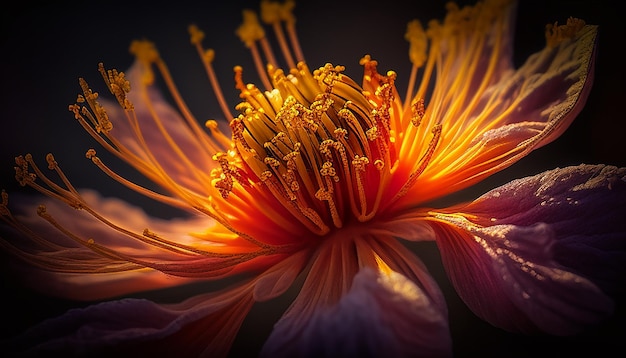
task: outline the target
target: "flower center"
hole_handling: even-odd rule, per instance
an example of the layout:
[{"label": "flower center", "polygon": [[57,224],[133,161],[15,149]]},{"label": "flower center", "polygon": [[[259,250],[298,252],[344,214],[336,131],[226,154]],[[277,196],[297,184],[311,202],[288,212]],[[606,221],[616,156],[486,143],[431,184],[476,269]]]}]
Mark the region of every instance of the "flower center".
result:
[{"label": "flower center", "polygon": [[364,221],[371,220],[380,205],[382,192],[391,168],[396,160],[390,110],[392,106],[395,74],[391,73],[387,76],[378,75],[381,83],[375,94],[365,91],[349,77],[343,74],[344,67],[327,64],[312,73],[303,61],[287,75],[281,69],[269,68],[273,89],[262,93],[255,85],[243,85],[241,68],[236,68],[236,81],[243,100],[237,107],[241,114],[231,121],[234,147],[229,153],[218,153],[214,158],[221,164],[213,173],[215,187],[219,189],[224,198],[233,190],[235,181],[245,185],[244,178],[267,188],[279,203],[301,222],[317,233],[325,234],[333,227],[340,228],[351,217]]}]

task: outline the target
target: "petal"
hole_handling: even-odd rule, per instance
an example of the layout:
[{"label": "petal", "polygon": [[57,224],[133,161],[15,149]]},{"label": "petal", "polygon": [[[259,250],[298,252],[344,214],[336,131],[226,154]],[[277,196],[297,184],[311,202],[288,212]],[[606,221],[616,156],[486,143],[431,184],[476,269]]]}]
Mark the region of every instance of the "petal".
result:
[{"label": "petal", "polygon": [[381,220],[373,225],[368,231],[376,235],[386,235],[412,241],[435,241],[436,236],[431,226],[426,223],[422,218],[416,216],[414,210],[409,214],[399,214],[385,220]]},{"label": "petal", "polygon": [[[626,169],[606,166],[581,165],[547,172],[512,182],[488,193],[467,206],[461,206],[433,214],[437,222],[434,226],[445,267],[460,296],[476,314],[497,326],[508,330],[530,332],[538,330],[553,334],[573,334],[608,317],[613,311],[613,301],[600,289],[621,288],[626,277],[622,262],[626,257],[624,239],[626,227],[619,213],[626,211]],[[599,265],[590,268],[589,263]]]},{"label": "petal", "polygon": [[340,299],[335,306],[317,309],[310,318],[297,326],[289,319],[282,320],[275,327],[263,349],[262,356],[277,357],[384,357],[451,356],[451,343],[445,313],[437,310],[420,288],[401,274],[392,271],[389,275],[379,273],[370,268],[365,268],[355,275],[350,291]]},{"label": "petal", "polygon": [[254,299],[259,302],[266,301],[282,294],[291,286],[306,264],[310,254],[306,251],[301,251],[291,255],[269,269],[257,280],[253,294]]},{"label": "petal", "polygon": [[13,351],[31,355],[48,354],[65,354],[73,356],[106,355],[112,356],[121,354],[128,355],[133,352],[144,354],[187,356],[226,356],[238,330],[253,302],[251,293],[253,285],[248,282],[220,292],[197,296],[179,304],[160,305],[144,299],[127,299],[102,303],[81,309],[74,309],[59,317],[51,319],[31,328],[22,335],[10,342],[7,348]]},{"label": "petal", "polygon": [[[463,41],[458,41],[458,51],[449,51],[442,54],[445,66],[442,70],[443,78],[437,80],[431,101],[426,111],[425,121],[418,130],[417,137],[407,136],[405,158],[415,153],[425,153],[434,123],[441,123],[441,137],[427,167],[417,180],[413,188],[405,198],[405,206],[427,201],[467,187],[512,164],[533,150],[552,141],[565,130],[581,110],[589,94],[592,82],[597,26],[588,25],[579,30],[573,38],[547,46],[541,51],[532,55],[521,67],[515,70],[505,64],[511,64],[510,59],[499,59],[504,55],[509,56],[508,51],[501,51],[503,47],[509,47],[512,42],[510,27],[510,16],[509,12],[492,25],[490,32],[470,31],[465,36],[484,46],[473,53],[464,53]],[[494,68],[487,70],[482,66],[473,67],[463,63],[468,55],[483,59],[476,64],[488,64]],[[484,83],[482,87],[477,85],[470,89],[476,83]],[[420,148],[413,143],[423,143]]]},{"label": "petal", "polygon": [[291,284],[307,261],[308,252],[301,252],[290,256],[267,270],[257,277],[214,292],[195,296],[177,304],[159,304],[143,299],[128,298],[117,301],[105,302],[79,309],[73,309],[61,316],[42,322],[11,341],[5,342],[6,348],[16,352],[33,354],[48,353],[60,353],[90,356],[94,354],[112,356],[122,354],[126,356],[137,354],[141,356],[154,355],[158,356],[221,357],[226,356],[244,319],[255,301],[271,299],[283,293]]},{"label": "petal", "polygon": [[[246,241],[229,232],[225,232],[209,218],[202,216],[174,218],[168,220],[150,217],[141,210],[118,199],[102,197],[94,191],[84,190],[81,195],[93,210],[116,225],[117,229],[111,228],[83,210],[77,210],[50,198],[40,199],[49,214],[80,242],[74,241],[34,213],[39,202],[29,197],[16,197],[16,211],[27,213],[15,216],[33,232],[38,233],[38,237],[27,237],[23,232],[12,232],[7,235],[11,240],[0,240],[0,245],[32,265],[45,269],[40,271],[24,268],[24,282],[43,294],[82,300],[93,300],[113,297],[129,293],[174,286],[200,280],[212,279],[233,275],[239,272],[264,269],[281,260],[286,255],[249,254],[254,248]],[[147,238],[143,232],[147,228],[159,237],[152,241],[141,241]],[[163,245],[168,239],[174,241],[177,246]],[[224,256],[212,256],[211,253],[224,254]],[[2,230],[9,229],[3,225]]]},{"label": "petal", "polygon": [[106,110],[113,127],[109,133],[135,155],[149,162],[157,161],[159,166],[163,169],[174,182],[198,193],[209,194],[193,172],[185,162],[193,163],[194,168],[202,168],[206,174],[218,164],[211,157],[217,149],[209,153],[206,149],[206,145],[210,145],[215,148],[220,148],[205,134],[199,134],[193,131],[180,113],[165,99],[156,85],[147,83],[142,79],[146,73],[146,67],[136,60],[133,65],[126,71],[126,75],[132,86],[131,90],[128,94],[128,99],[133,103],[136,120],[135,126],[126,112],[117,102],[103,98],[98,100]]},{"label": "petal", "polygon": [[[361,237],[353,240],[346,239],[341,242],[329,243],[318,253],[300,293],[288,311],[276,325],[262,351],[262,356],[318,357],[439,356],[451,356],[451,345],[447,322],[447,312],[443,297],[421,263],[395,240],[389,237],[385,240]],[[384,266],[384,270],[376,266],[377,259]],[[404,275],[396,270],[404,270]]]},{"label": "petal", "polygon": [[482,196],[463,211],[475,213],[478,217],[489,218],[489,222],[526,226],[538,222],[546,222],[554,232],[556,240],[552,249],[555,258],[559,263],[591,279],[606,292],[612,292],[618,289],[626,276],[626,268],[623,264],[626,260],[626,226],[619,213],[626,213],[626,169],[602,165],[581,165],[546,172],[535,176],[514,181]]}]

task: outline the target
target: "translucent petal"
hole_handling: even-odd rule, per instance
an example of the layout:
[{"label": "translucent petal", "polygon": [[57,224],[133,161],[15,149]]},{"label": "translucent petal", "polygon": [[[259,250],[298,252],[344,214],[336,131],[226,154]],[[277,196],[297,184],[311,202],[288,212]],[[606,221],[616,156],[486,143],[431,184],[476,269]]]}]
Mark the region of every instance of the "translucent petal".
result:
[{"label": "translucent petal", "polygon": [[22,354],[37,355],[41,354],[50,355],[63,354],[71,356],[110,355],[153,354],[159,356],[165,355],[225,357],[243,320],[253,303],[250,283],[246,283],[220,292],[197,296],[179,304],[160,305],[144,299],[126,299],[102,303],[81,309],[73,309],[56,318],[50,319],[31,328],[16,339],[6,343],[5,349]]},{"label": "translucent petal", "polygon": [[493,190],[468,205],[449,209],[435,215],[438,242],[447,271],[459,294],[475,313],[495,325],[508,330],[530,332],[538,330],[553,334],[573,334],[608,317],[612,312],[614,302],[605,294],[622,286],[625,272],[622,263],[626,255],[626,246],[623,239],[626,229],[623,219],[619,214],[626,209],[626,169],[607,166],[582,165],[547,172],[515,181]]},{"label": "translucent petal", "polygon": [[[150,217],[142,210],[118,199],[102,197],[94,191],[85,190],[80,193],[91,208],[116,225],[116,229],[106,225],[83,210],[77,210],[52,199],[39,199],[16,197],[16,217],[33,232],[39,235],[37,241],[21,232],[10,232],[11,241],[0,241],[3,247],[15,253],[29,263],[44,269],[40,271],[30,270],[25,276],[24,283],[39,291],[50,295],[83,300],[102,299],[134,292],[168,287],[196,281],[229,276],[248,269],[263,269],[283,259],[285,255],[248,254],[256,248],[247,241],[227,232],[212,220],[203,216],[193,216],[165,219]],[[35,214],[37,206],[41,203],[45,204],[48,213],[80,242],[75,241]],[[142,231],[147,228],[159,238],[142,242],[147,238]],[[165,240],[171,240],[176,246],[171,245]]]},{"label": "translucent petal", "polygon": [[[426,117],[433,123],[438,122],[442,123],[441,136],[437,149],[426,168],[404,200],[406,206],[414,205],[464,188],[514,163],[529,152],[554,140],[567,128],[583,107],[592,85],[595,48],[597,39],[597,26],[586,25],[573,38],[565,40],[555,46],[547,46],[541,51],[534,54],[518,69],[503,65],[494,66],[489,78],[477,67],[475,72],[462,66],[452,66],[443,72],[444,79],[436,81],[435,92],[441,91],[450,102],[437,103],[434,98],[427,108]],[[513,39],[491,33],[501,42],[481,48],[490,56],[510,55],[505,51],[498,50],[498,46],[509,46]],[[423,124],[419,128],[421,139],[406,138],[408,145],[416,140],[427,144],[431,126]],[[483,81],[483,77],[488,86],[476,87],[476,91],[470,91],[461,84]],[[459,82],[461,86],[454,86],[445,79],[454,79],[460,76],[466,79]],[[511,64],[510,60],[494,59],[494,63]],[[476,56],[488,56],[480,51]],[[462,57],[451,51],[450,55]],[[440,112],[433,113],[438,107]]]},{"label": "translucent petal", "polygon": [[104,106],[113,125],[110,135],[118,140],[140,158],[150,161],[154,158],[166,173],[177,183],[199,193],[209,194],[192,172],[169,143],[167,136],[171,137],[172,141],[184,155],[188,161],[198,168],[203,168],[206,174],[218,164],[211,158],[212,153],[208,153],[201,142],[204,138],[199,136],[192,131],[179,111],[166,100],[157,86],[152,84],[145,84],[142,78],[146,68],[136,61],[126,72],[126,78],[131,82],[131,90],[128,94],[128,98],[132,102],[137,125],[134,124],[133,114],[129,114],[120,107],[118,103],[103,96],[98,101]]},{"label": "translucent petal", "polygon": [[308,320],[302,322],[302,326],[295,327],[289,319],[284,320],[277,324],[264,348],[263,355],[268,357],[285,356],[314,357],[378,357],[385,356],[402,357],[451,356],[451,344],[447,324],[446,314],[438,311],[419,287],[402,275],[394,272],[389,275],[380,274],[369,268],[364,268],[355,277],[350,291],[340,299],[338,303],[331,307],[319,307]]},{"label": "translucent petal", "polygon": [[371,238],[357,238],[352,243],[348,241],[328,247],[317,256],[301,292],[288,311],[276,325],[263,349],[262,355],[267,357],[286,356],[316,357],[443,356],[451,356],[451,345],[447,322],[447,310],[440,291],[421,263],[396,241],[390,238],[379,240]]}]

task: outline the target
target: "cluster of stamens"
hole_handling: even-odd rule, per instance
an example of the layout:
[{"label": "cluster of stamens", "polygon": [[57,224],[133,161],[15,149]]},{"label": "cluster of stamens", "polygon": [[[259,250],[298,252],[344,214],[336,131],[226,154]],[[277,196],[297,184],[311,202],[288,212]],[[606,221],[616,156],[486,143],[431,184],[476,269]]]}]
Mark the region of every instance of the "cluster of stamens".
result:
[{"label": "cluster of stamens", "polygon": [[[222,163],[213,171],[214,184],[226,198],[235,188],[233,178],[254,178],[255,183],[267,187],[281,204],[310,229],[321,234],[329,232],[329,221],[336,227],[342,226],[348,213],[362,221],[368,220],[374,212],[385,168],[394,160],[390,145],[393,141],[389,120],[394,76],[378,76],[386,82],[375,95],[382,105],[378,105],[369,100],[366,93],[348,77],[342,74],[344,67],[327,64],[312,73],[303,62],[286,76],[281,70],[271,69],[274,90],[264,94],[254,86],[238,83],[244,101],[236,108],[242,113],[231,122],[236,154],[232,159],[237,165]],[[220,160],[230,157],[223,152],[215,156]],[[240,171],[251,174],[246,176],[232,174]],[[248,184],[237,180],[242,185]]]}]

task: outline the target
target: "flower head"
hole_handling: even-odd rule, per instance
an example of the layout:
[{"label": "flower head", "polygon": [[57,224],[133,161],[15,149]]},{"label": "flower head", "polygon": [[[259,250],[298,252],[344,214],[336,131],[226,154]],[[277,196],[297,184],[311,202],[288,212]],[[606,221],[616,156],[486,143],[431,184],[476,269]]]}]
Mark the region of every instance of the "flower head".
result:
[{"label": "flower head", "polygon": [[[68,346],[78,350],[143,348],[194,355],[226,355],[240,326],[254,302],[265,301],[281,295],[303,274],[303,286],[263,347],[265,356],[350,356],[359,354],[401,356],[452,354],[445,297],[420,260],[399,241],[436,241],[448,275],[459,295],[475,314],[501,329],[525,333],[574,334],[610,315],[613,307],[609,294],[623,272],[610,268],[618,250],[600,254],[605,261],[600,268],[583,265],[558,255],[585,244],[595,251],[626,230],[614,215],[594,215],[593,209],[624,210],[626,169],[600,165],[569,167],[514,181],[490,192],[472,202],[445,208],[429,208],[429,201],[471,186],[558,137],[581,110],[592,83],[597,27],[571,17],[563,26],[555,23],[546,28],[546,46],[516,69],[511,62],[514,2],[490,0],[461,8],[449,3],[444,21],[410,22],[405,33],[412,69],[406,95],[399,95],[395,71],[379,72],[379,63],[368,55],[362,57],[363,77],[359,82],[345,74],[345,66],[327,63],[313,69],[306,62],[296,34],[293,0],[281,3],[262,0],[260,16],[246,9],[236,33],[253,57],[260,85],[246,83],[243,67],[234,67],[234,80],[241,102],[232,108],[227,102],[213,67],[215,51],[202,47],[206,35],[194,24],[188,29],[225,120],[210,120],[202,127],[186,104],[155,44],[146,40],[134,41],[129,48],[136,60],[127,72],[98,67],[112,100],[104,99],[81,77],[82,92],[69,108],[77,122],[106,150],[152,182],[144,185],[120,175],[92,148],[85,156],[113,180],[151,199],[189,212],[189,218],[168,221],[150,218],[118,199],[105,199],[92,191],[76,189],[51,153],[45,159],[58,180],[43,172],[30,154],[16,157],[16,179],[47,196],[37,208],[38,218],[14,216],[5,192],[0,209],[7,233],[0,242],[7,251],[53,275],[55,281],[85,289],[62,292],[83,299],[98,299],[195,281],[237,279],[233,286],[195,296],[181,303],[162,305],[143,300],[127,299],[94,305],[34,328],[16,341],[34,340],[41,351]],[[276,56],[261,22],[271,27],[282,56]],[[157,89],[157,80],[163,81],[175,106],[171,106]],[[594,228],[584,228],[573,219],[582,218]],[[62,323],[69,331],[48,330]],[[604,281],[600,279],[607,271],[618,272]],[[17,209],[30,209],[30,202],[22,202]],[[107,311],[125,319],[108,318]]]}]

